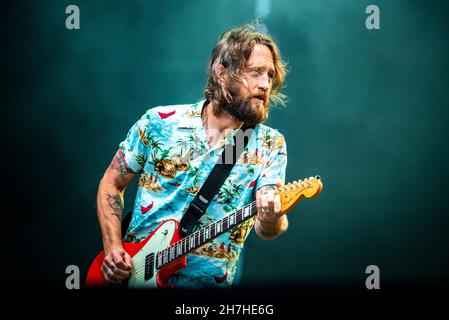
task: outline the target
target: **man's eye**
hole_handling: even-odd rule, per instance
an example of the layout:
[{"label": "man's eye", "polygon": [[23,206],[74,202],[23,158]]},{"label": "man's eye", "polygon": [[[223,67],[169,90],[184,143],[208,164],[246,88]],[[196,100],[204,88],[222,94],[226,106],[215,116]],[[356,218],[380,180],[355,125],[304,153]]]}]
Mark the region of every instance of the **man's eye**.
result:
[{"label": "man's eye", "polygon": [[272,72],[268,73],[268,77],[271,79],[275,78],[274,77],[274,73],[270,73]]}]

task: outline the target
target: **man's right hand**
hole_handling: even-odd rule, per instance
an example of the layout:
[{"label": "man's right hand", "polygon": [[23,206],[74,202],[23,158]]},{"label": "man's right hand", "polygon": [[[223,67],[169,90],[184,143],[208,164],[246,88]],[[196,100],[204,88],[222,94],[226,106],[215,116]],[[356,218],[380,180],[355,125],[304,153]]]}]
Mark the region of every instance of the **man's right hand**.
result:
[{"label": "man's right hand", "polygon": [[105,251],[105,257],[101,269],[103,275],[108,282],[115,284],[120,284],[123,280],[128,278],[131,274],[132,269],[132,265],[131,256],[124,250],[122,246],[111,247],[108,251]]}]

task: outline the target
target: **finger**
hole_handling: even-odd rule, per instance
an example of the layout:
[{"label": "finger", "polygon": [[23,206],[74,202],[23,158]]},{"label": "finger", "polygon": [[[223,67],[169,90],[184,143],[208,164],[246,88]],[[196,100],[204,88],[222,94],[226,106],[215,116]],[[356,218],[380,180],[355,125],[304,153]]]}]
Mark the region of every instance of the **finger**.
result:
[{"label": "finger", "polygon": [[259,190],[261,189],[257,190],[256,195],[256,205],[258,213],[260,213],[262,209],[261,200],[261,190]]},{"label": "finger", "polygon": [[266,215],[270,212],[268,211],[269,209],[267,195],[263,195],[261,198],[261,202],[262,212],[265,216]]},{"label": "finger", "polygon": [[131,269],[132,271],[133,264],[132,266],[132,261],[131,256],[127,253],[125,251],[124,260],[125,258],[125,263],[130,271]]},{"label": "finger", "polygon": [[112,270],[112,272],[115,268],[116,270],[116,266],[107,259],[106,258],[103,262],[102,269],[105,274],[110,270]]},{"label": "finger", "polygon": [[115,252],[112,256],[113,261],[116,267],[121,269],[123,270],[127,270],[128,268],[121,254]]},{"label": "finger", "polygon": [[108,273],[105,274],[105,279],[109,282],[115,284],[120,284],[121,282],[121,280],[115,277],[115,276]]},{"label": "finger", "polygon": [[274,205],[274,191],[269,191],[267,195],[267,200],[269,213],[267,214],[273,215],[275,214]]},{"label": "finger", "polygon": [[112,270],[108,268],[104,264],[101,269],[103,275],[106,280],[106,281],[117,284],[118,283],[120,282],[120,279],[116,278],[110,270]]},{"label": "finger", "polygon": [[281,216],[283,214],[281,209],[281,205],[280,198],[279,194],[277,194],[275,195],[274,206],[274,211],[277,216]]},{"label": "finger", "polygon": [[113,260],[109,254],[108,256],[106,256],[103,262],[104,265],[108,268],[114,269],[115,268],[115,264],[114,264]]},{"label": "finger", "polygon": [[130,270],[124,270],[117,268],[112,271],[112,275],[113,275],[117,278],[122,280],[128,278],[130,275]]}]

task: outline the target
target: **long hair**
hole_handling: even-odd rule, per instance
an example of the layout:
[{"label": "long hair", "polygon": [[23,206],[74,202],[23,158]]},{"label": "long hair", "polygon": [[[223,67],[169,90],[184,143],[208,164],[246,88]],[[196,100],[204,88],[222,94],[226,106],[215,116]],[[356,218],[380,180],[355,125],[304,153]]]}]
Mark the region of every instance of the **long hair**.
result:
[{"label": "long hair", "polygon": [[254,24],[250,24],[226,31],[220,37],[218,44],[213,48],[210,61],[207,68],[208,82],[205,91],[205,97],[216,106],[221,105],[224,101],[230,102],[232,98],[230,94],[218,80],[216,70],[217,66],[221,64],[225,68],[226,68],[231,79],[242,82],[237,72],[244,70],[255,45],[259,44],[267,46],[272,53],[275,72],[272,85],[270,97],[270,102],[284,105],[286,97],[281,91],[287,71],[286,64],[281,58],[279,49],[271,36],[261,33],[256,30],[257,26]]}]

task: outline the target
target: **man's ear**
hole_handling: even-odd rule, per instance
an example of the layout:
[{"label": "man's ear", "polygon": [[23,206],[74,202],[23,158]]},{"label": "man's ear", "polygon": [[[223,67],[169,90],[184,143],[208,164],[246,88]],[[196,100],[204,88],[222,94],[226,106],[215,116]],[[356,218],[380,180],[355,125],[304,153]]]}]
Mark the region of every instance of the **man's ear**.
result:
[{"label": "man's ear", "polygon": [[228,78],[228,70],[221,64],[217,64],[215,68],[215,71],[216,77],[218,81],[221,85],[223,85],[227,82]]}]

